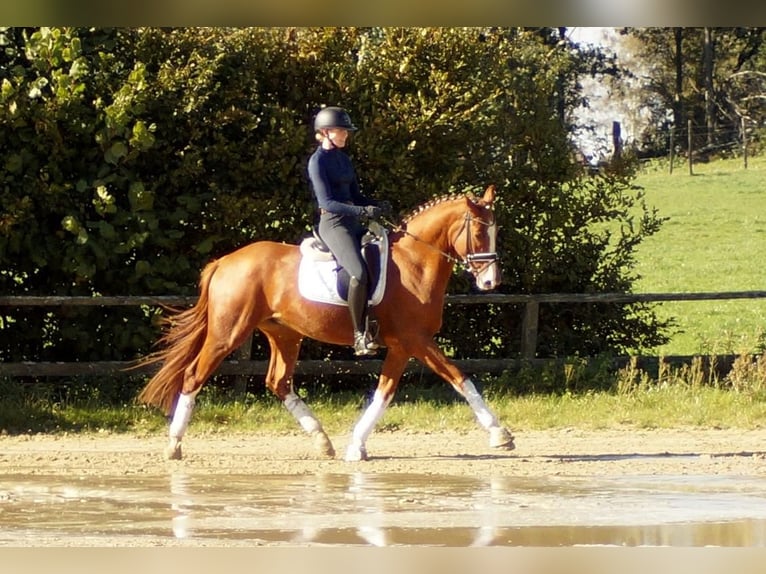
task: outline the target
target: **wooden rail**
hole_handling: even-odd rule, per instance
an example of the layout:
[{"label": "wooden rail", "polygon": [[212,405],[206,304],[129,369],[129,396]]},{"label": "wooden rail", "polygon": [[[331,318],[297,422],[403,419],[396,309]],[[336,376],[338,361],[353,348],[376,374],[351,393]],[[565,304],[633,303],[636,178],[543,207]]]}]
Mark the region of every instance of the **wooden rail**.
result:
[{"label": "wooden rail", "polygon": [[[753,299],[766,298],[766,291],[736,291],[730,292],[672,293],[649,293],[645,294],[615,293],[574,294],[570,293],[532,294],[505,294],[495,293],[446,296],[446,303],[450,305],[492,304],[523,304],[525,308],[522,324],[521,359],[472,359],[455,361],[461,369],[471,372],[500,372],[515,367],[521,362],[537,362],[542,360],[536,358],[537,337],[540,305],[554,303],[606,303],[621,304],[648,302]],[[103,296],[99,297],[71,296],[0,296],[0,306],[13,307],[42,306],[132,306],[141,305],[178,307],[194,305],[197,296]],[[113,374],[135,366],[131,361],[102,361],[98,362],[34,362],[0,363],[0,376],[68,376]],[[331,361],[313,360],[297,362],[296,374],[362,374],[379,372],[381,360],[345,361]],[[227,375],[264,375],[269,361],[229,360],[222,364],[217,373]],[[150,367],[138,367],[131,371],[135,373],[148,373]],[[421,367],[416,361],[411,361],[408,370]]]}]

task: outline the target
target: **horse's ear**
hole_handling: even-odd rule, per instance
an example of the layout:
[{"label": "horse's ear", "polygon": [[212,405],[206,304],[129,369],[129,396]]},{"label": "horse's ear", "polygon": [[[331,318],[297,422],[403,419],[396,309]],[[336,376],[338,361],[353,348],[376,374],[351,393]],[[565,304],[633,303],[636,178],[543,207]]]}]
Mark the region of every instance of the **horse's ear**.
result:
[{"label": "horse's ear", "polygon": [[486,190],[482,198],[482,201],[489,205],[493,204],[495,197],[495,185],[489,185]]}]

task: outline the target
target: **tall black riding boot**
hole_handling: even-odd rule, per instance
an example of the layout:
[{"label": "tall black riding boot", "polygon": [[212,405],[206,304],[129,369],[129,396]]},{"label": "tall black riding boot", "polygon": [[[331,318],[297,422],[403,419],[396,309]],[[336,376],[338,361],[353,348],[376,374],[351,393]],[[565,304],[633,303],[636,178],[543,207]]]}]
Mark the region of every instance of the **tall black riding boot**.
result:
[{"label": "tall black riding boot", "polygon": [[367,293],[366,286],[361,284],[355,277],[351,277],[349,285],[348,304],[354,331],[353,336],[354,341],[353,345],[356,356],[376,354],[375,348],[370,346],[366,332],[366,319]]}]

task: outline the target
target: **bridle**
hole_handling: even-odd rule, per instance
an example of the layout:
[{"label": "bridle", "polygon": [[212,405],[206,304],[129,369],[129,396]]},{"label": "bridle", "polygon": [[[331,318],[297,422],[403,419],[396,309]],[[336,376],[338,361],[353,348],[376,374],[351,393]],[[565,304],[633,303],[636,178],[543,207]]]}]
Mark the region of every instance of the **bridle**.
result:
[{"label": "bridle", "polygon": [[466,254],[461,263],[467,271],[470,271],[474,276],[478,276],[490,266],[497,263],[498,259],[496,251],[484,252],[475,252],[473,246],[472,242],[471,223],[475,223],[486,226],[488,229],[496,226],[494,214],[491,210],[488,210],[491,215],[490,221],[484,221],[483,219],[474,217],[470,211],[467,211],[464,217],[464,223],[459,232],[454,243],[455,244],[464,230],[466,233]]},{"label": "bridle", "polygon": [[497,251],[485,252],[474,252],[472,240],[471,225],[475,223],[489,228],[496,225],[494,214],[490,209],[491,218],[488,222],[473,215],[469,209],[464,216],[464,221],[452,244],[457,246],[460,236],[466,232],[466,255],[460,259],[430,244],[409,231],[400,225],[384,219],[385,223],[389,224],[394,231],[399,231],[439,253],[446,259],[454,264],[462,267],[476,277],[486,270],[490,266],[496,264],[498,260]]}]

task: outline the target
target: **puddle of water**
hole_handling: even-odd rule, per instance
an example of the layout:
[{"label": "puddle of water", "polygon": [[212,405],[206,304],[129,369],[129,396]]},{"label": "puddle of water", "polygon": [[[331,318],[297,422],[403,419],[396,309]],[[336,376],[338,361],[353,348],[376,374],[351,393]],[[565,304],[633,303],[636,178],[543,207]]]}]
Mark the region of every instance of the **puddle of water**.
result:
[{"label": "puddle of water", "polygon": [[546,477],[502,477],[484,478],[405,474],[238,475],[204,476],[179,473],[163,477],[100,477],[0,476],[0,545],[14,545],[27,538],[128,537],[153,543],[164,540],[231,541],[292,545],[533,546],[615,545],[624,546],[766,546],[766,478],[733,476],[663,476],[596,478]]}]

